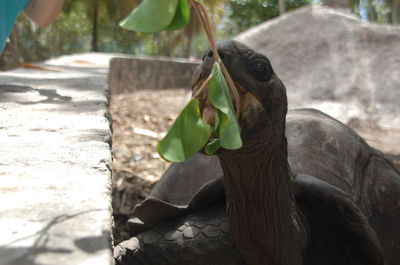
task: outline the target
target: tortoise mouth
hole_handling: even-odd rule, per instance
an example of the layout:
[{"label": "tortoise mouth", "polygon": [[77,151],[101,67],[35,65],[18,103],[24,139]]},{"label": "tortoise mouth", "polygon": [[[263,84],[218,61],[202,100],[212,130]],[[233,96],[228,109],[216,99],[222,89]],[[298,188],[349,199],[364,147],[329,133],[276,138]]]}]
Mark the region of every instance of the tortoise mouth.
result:
[{"label": "tortoise mouth", "polygon": [[[263,124],[266,116],[266,110],[260,100],[247,89],[237,82],[234,82],[238,92],[240,105],[238,105],[233,96],[230,90],[230,96],[234,112],[237,113],[237,108],[239,108],[240,116],[237,118],[240,129],[240,136],[243,144],[252,140],[256,134],[255,134],[260,128],[259,124]],[[192,97],[198,98],[199,100],[200,115],[207,124],[213,128],[213,131],[206,144],[210,144],[219,138],[218,133],[216,130],[216,119],[218,119],[217,109],[211,103],[208,97],[209,90],[207,79],[209,76],[202,74],[192,86]],[[225,148],[221,148],[213,154],[217,154]],[[204,147],[199,153],[206,154]]]},{"label": "tortoise mouth", "polygon": [[216,110],[214,106],[210,104],[208,104],[203,108],[201,108],[201,113],[202,117],[207,124],[211,126],[214,126],[215,122]]},{"label": "tortoise mouth", "polygon": [[[207,124],[211,126],[214,126],[215,122],[216,112],[216,108],[213,106],[208,97],[208,77],[203,76],[193,85],[192,90],[192,97],[195,97],[199,99],[200,103],[200,110],[202,117]],[[230,90],[230,96],[234,111],[236,114],[238,110],[238,108],[237,104],[235,100],[232,100],[233,98],[233,94]],[[235,82],[236,87],[241,87],[240,85]],[[241,93],[240,93],[239,97],[242,97]],[[239,112],[241,112],[241,108],[240,107]],[[238,120],[240,120],[240,117],[238,117]]]}]

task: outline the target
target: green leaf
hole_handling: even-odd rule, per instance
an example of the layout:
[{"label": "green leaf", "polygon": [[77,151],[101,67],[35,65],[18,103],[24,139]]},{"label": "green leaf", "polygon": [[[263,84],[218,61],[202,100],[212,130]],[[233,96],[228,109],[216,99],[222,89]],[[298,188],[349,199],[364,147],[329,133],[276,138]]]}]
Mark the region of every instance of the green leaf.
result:
[{"label": "green leaf", "polygon": [[179,0],[144,0],[140,5],[129,14],[126,18],[121,21],[119,25],[124,28],[129,30],[133,30],[139,32],[156,32],[164,29],[170,25],[177,13],[178,3]]},{"label": "green leaf", "polygon": [[165,160],[173,162],[182,162],[205,146],[212,132],[212,128],[202,119],[199,107],[199,101],[196,97],[188,103],[179,115],[165,137],[158,143],[157,148],[160,155]]},{"label": "green leaf", "polygon": [[214,139],[209,143],[206,145],[205,150],[205,151],[207,155],[211,155],[215,153],[221,146],[221,142],[219,138],[215,138],[217,139]]},{"label": "green leaf", "polygon": [[176,10],[176,13],[171,23],[168,27],[165,28],[165,30],[175,30],[180,29],[186,26],[188,23],[190,19],[190,8],[187,0],[179,0],[178,6]]},{"label": "green leaf", "polygon": [[233,105],[231,100],[228,86],[219,64],[218,63],[214,63],[212,70],[213,77],[210,82],[209,88],[208,95],[210,101],[214,106],[217,110],[216,115],[218,118],[219,123],[216,130],[217,134],[220,139],[220,143],[223,148],[232,150],[242,148],[242,142],[240,136],[240,127],[237,120]]},{"label": "green leaf", "polygon": [[[242,148],[242,142],[240,136],[240,129],[230,96],[229,89],[224,76],[218,63],[214,63],[212,71],[212,76],[208,90],[208,97],[210,101],[215,108],[215,117],[214,128],[211,128],[202,118],[199,106],[199,100],[196,98],[192,99],[181,112],[164,139],[158,143],[158,151],[161,157],[172,162],[182,162],[205,146],[205,152],[209,155],[213,154],[221,147],[232,150]],[[218,138],[213,139],[211,142],[207,143],[213,131],[215,132]]]}]

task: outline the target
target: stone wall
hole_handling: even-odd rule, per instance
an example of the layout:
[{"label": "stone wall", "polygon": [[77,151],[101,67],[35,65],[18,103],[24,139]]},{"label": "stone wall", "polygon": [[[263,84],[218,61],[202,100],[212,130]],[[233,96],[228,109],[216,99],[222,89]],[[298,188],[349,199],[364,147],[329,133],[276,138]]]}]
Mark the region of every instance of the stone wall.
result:
[{"label": "stone wall", "polygon": [[183,59],[176,59],[149,57],[132,57],[130,58],[114,58],[110,61],[109,82],[111,93],[116,94],[138,90],[147,89],[185,88],[190,88],[192,73],[199,63]]}]

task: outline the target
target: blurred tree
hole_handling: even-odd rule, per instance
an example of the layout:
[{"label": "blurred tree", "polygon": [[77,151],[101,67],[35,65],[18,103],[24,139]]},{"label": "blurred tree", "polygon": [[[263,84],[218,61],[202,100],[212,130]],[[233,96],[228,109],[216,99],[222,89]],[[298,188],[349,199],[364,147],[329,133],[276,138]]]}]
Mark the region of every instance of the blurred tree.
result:
[{"label": "blurred tree", "polygon": [[[0,65],[9,67],[18,65],[24,61],[35,61],[65,54],[93,51],[109,52],[186,57],[193,55],[200,57],[202,52],[208,45],[201,28],[197,17],[193,12],[188,26],[180,31],[172,31],[153,34],[139,34],[122,29],[118,26],[118,22],[143,0],[80,0],[65,0],[64,8],[58,19],[47,28],[43,29],[38,28],[22,16],[17,21],[8,45],[5,51],[0,57]],[[279,0],[199,0],[204,3],[216,28],[218,39],[229,38],[243,31],[266,20],[277,16],[283,12],[279,7]],[[349,0],[349,8],[356,14],[365,13],[364,19],[379,23],[386,23],[399,24],[399,0]],[[328,1],[326,0],[283,0],[286,5],[285,9],[290,10],[307,4]]]},{"label": "blurred tree", "polygon": [[[177,31],[168,31],[151,34],[139,34],[140,40],[141,38],[143,48],[141,51],[146,54],[153,55],[173,56],[180,57],[200,56],[208,44],[204,34],[200,34],[202,30],[200,22],[195,11],[191,7],[191,15],[189,23],[184,29]],[[229,0],[203,0],[205,7],[209,12],[213,25],[218,25],[220,22],[224,14],[226,6],[229,2]]]},{"label": "blurred tree", "polygon": [[18,39],[16,35],[16,31],[17,30],[13,29],[9,37],[10,41],[7,44],[3,52],[0,57],[0,70],[5,70],[14,68],[19,67],[24,60],[19,48],[18,41]]},{"label": "blurred tree", "polygon": [[325,0],[323,4],[334,8],[349,8],[351,0]]},{"label": "blurred tree", "polygon": [[376,22],[377,20],[378,15],[377,13],[375,3],[374,5],[373,0],[368,0],[367,10],[368,10],[367,12],[368,16],[368,20],[371,22]]},{"label": "blurred tree", "polygon": [[219,22],[218,20],[220,19],[224,12],[226,4],[229,3],[229,0],[204,0],[202,1],[209,12],[210,13],[210,17],[214,25],[215,25]]},{"label": "blurred tree", "polygon": [[387,1],[387,4],[390,8],[390,22],[393,24],[398,24],[399,10],[400,6],[400,0],[385,0]]},{"label": "blurred tree", "polygon": [[[231,21],[232,27],[231,32],[236,33],[240,32],[260,23],[266,20],[279,16],[280,13],[279,8],[279,4],[277,0],[231,0],[230,3],[229,14],[229,18]],[[291,10],[311,3],[311,0],[286,0],[286,9]]]},{"label": "blurred tree", "polygon": [[[178,45],[182,42],[183,50],[181,56],[185,57],[189,57],[192,53],[193,39],[200,37],[204,37],[204,45],[207,45],[207,41],[205,41],[204,34],[200,34],[202,30],[202,27],[198,17],[193,8],[191,8],[191,15],[189,23],[182,31],[180,31],[174,40],[173,45]],[[227,4],[230,0],[204,0],[205,7],[209,11],[210,15],[210,19],[211,19],[214,26],[219,24],[224,14],[225,9]],[[214,31],[217,32],[217,28],[214,28]],[[196,51],[195,54],[200,55]]]},{"label": "blurred tree", "polygon": [[278,0],[279,12],[280,15],[284,14],[286,11],[286,1],[284,0]]},{"label": "blurred tree", "polygon": [[[80,2],[82,2],[85,6],[86,13],[89,18],[91,22],[91,51],[99,52],[99,27],[110,23],[117,27],[118,27],[118,22],[124,17],[138,4],[139,0],[116,0],[112,1],[106,0],[84,0]],[[77,1],[73,0],[66,0],[65,2],[64,11],[68,14],[74,11]],[[102,21],[101,25],[99,24],[100,20]]]},{"label": "blurred tree", "polygon": [[348,0],[324,0],[324,3],[335,7],[350,8],[353,13],[360,16],[364,13],[363,19],[372,22],[392,24],[399,24],[400,6],[400,0],[349,0],[346,2]]},{"label": "blurred tree", "polygon": [[366,11],[367,15],[367,20],[371,22],[383,23],[388,24],[395,24],[393,25],[399,24],[400,0],[361,0],[360,7],[360,12],[362,8]]}]

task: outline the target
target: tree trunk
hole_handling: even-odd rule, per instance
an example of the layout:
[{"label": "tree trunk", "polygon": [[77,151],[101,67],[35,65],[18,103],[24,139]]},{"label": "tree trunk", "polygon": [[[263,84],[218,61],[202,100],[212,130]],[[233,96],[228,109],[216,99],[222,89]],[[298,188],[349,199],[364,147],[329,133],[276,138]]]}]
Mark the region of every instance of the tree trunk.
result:
[{"label": "tree trunk", "polygon": [[0,56],[0,70],[7,70],[19,67],[24,61],[22,55],[18,46],[18,39],[17,35],[16,28],[15,26],[9,37],[10,38],[10,42],[6,44],[6,46],[3,52]]},{"label": "tree trunk", "polygon": [[91,51],[97,52],[99,51],[98,44],[98,8],[99,8],[97,0],[94,0],[93,3],[93,8],[92,33]]},{"label": "tree trunk", "polygon": [[368,0],[368,17],[369,21],[374,22],[378,21],[377,20],[377,16],[376,11],[373,4],[373,0]]},{"label": "tree trunk", "polygon": [[325,0],[324,3],[324,5],[334,8],[346,9],[350,9],[350,0]]},{"label": "tree trunk", "polygon": [[189,13],[193,14],[190,18],[190,20],[188,24],[185,28],[183,34],[183,38],[187,38],[187,42],[184,48],[184,57],[188,58],[190,55],[192,48],[193,38],[200,30],[200,22],[198,18],[195,14],[195,10],[192,5]]},{"label": "tree trunk", "polygon": [[279,4],[279,11],[280,15],[283,15],[286,11],[286,5],[285,0],[278,0]]},{"label": "tree trunk", "polygon": [[184,52],[184,57],[188,58],[190,57],[192,42],[192,40],[193,36],[191,31],[188,36],[187,42]]},{"label": "tree trunk", "polygon": [[[31,45],[28,46],[21,37],[18,38],[18,47],[21,54],[25,62],[33,62],[42,60],[47,59],[46,52],[50,48],[54,48],[54,45],[43,47],[38,40],[37,31],[35,31],[35,26],[33,26],[33,22],[29,22],[27,23],[21,23],[23,27],[19,26],[17,32],[17,36],[20,36],[23,34],[31,40]],[[59,55],[53,51],[50,53]],[[60,48],[59,53],[62,52]],[[57,46],[57,44],[53,44]]]},{"label": "tree trunk", "polygon": [[393,0],[392,5],[391,20],[393,25],[399,24],[398,23],[398,15],[397,17],[399,5],[399,0]]}]

